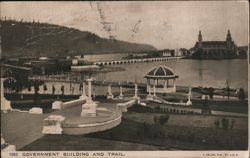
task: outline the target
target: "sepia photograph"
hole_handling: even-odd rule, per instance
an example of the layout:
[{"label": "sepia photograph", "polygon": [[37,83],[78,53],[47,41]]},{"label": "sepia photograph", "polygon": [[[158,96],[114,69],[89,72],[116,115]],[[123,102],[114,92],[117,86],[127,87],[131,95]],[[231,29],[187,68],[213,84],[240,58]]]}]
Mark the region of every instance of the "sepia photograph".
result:
[{"label": "sepia photograph", "polygon": [[162,158],[178,158],[182,157],[197,158],[249,158],[248,131],[249,120],[248,113],[249,31],[249,1],[240,1],[30,1],[18,2],[4,1],[0,2],[0,17],[1,101],[1,158],[77,158],[81,157],[98,158],[114,157],[119,158],[133,157]]}]

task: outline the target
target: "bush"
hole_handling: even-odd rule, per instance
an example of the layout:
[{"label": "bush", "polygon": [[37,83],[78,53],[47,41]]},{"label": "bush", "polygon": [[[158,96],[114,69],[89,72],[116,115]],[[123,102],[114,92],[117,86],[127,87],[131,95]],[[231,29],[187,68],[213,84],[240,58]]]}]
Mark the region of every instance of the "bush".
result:
[{"label": "bush", "polygon": [[138,128],[136,132],[136,136],[143,138],[153,138],[157,139],[158,137],[158,139],[165,138],[165,133],[163,128],[157,124],[155,125],[148,124],[144,122],[141,127],[142,128]]},{"label": "bush", "polygon": [[243,89],[241,87],[239,90],[238,97],[240,100],[244,100],[245,98],[245,93]]},{"label": "bush", "polygon": [[214,123],[217,129],[218,127],[219,129],[220,121],[219,120],[216,120]]},{"label": "bush", "polygon": [[210,98],[212,99],[214,95],[214,89],[215,88],[212,87],[208,88],[209,93],[208,91],[208,93]]},{"label": "bush", "polygon": [[225,118],[222,118],[221,122],[222,124],[223,129],[226,130],[228,129],[229,124],[229,120]]},{"label": "bush", "polygon": [[169,118],[169,115],[160,115],[162,116],[157,117],[159,116],[154,116],[154,122],[157,124],[163,125],[168,122]]}]

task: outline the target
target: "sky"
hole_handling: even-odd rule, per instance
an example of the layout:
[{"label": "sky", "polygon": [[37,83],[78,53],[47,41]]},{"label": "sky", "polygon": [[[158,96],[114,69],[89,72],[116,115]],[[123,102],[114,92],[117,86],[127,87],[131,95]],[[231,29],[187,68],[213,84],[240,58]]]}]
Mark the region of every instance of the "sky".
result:
[{"label": "sky", "polygon": [[96,2],[39,2],[32,2],[1,2],[1,17],[5,17],[13,19],[29,21],[33,20],[43,22],[61,25],[85,31],[89,31],[94,33],[101,37],[108,38],[111,36],[117,39],[130,42],[150,44],[159,49],[189,48],[193,47],[198,38],[198,33],[201,29],[204,41],[211,41],[213,40],[222,41],[226,39],[227,30],[230,29],[233,39],[238,46],[248,45],[248,5],[247,1],[160,1],[130,1]]}]

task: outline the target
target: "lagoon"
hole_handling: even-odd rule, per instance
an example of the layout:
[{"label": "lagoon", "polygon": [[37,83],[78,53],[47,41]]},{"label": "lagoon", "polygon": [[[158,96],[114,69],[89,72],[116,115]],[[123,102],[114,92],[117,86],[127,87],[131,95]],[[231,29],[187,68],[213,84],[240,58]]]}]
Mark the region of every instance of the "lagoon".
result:
[{"label": "lagoon", "polygon": [[243,59],[223,60],[201,60],[183,59],[178,60],[162,61],[155,62],[135,63],[117,65],[112,65],[115,67],[120,67],[125,68],[125,71],[120,71],[104,73],[100,73],[95,76],[97,80],[116,81],[127,81],[136,82],[134,81],[146,83],[146,79],[144,77],[150,70],[161,65],[166,66],[172,69],[179,77],[176,82],[178,86],[194,86],[213,87],[222,88],[226,87],[226,79],[231,88],[243,88],[247,91],[248,83],[248,64],[247,60]]}]

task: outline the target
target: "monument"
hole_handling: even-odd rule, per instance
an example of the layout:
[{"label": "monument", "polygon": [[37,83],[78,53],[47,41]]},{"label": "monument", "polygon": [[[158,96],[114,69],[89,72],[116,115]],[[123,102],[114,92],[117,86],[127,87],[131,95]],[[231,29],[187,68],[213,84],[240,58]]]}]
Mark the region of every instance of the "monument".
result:
[{"label": "monument", "polygon": [[192,106],[191,97],[192,96],[191,87],[189,87],[188,100],[186,103],[186,106]]},{"label": "monument", "polygon": [[107,99],[113,99],[114,97],[112,93],[111,84],[108,85],[108,90]]},{"label": "monument", "polygon": [[92,99],[91,94],[91,83],[93,80],[94,79],[90,78],[88,80],[87,78],[88,84],[88,97],[85,104],[82,105],[81,117],[96,117],[96,113],[97,105]]},{"label": "monument", "polygon": [[122,86],[120,86],[120,92],[119,99],[123,99],[124,97],[122,89]]},{"label": "monument", "polygon": [[10,101],[7,100],[4,96],[4,87],[3,83],[5,79],[6,78],[1,78],[1,112],[2,110],[5,114],[6,112],[7,114],[8,110],[12,110],[11,106]]},{"label": "monument", "polygon": [[140,102],[140,97],[138,97],[138,86],[139,85],[135,84],[135,93],[133,97],[133,99],[137,100],[138,105]]}]

